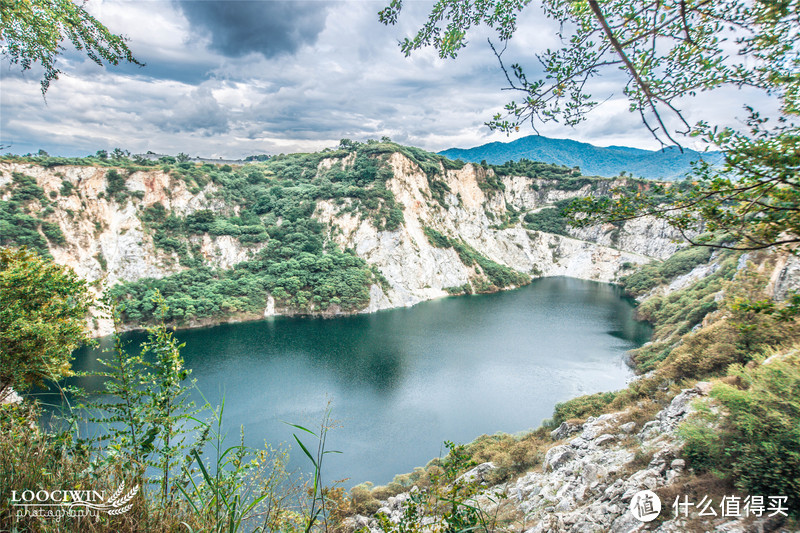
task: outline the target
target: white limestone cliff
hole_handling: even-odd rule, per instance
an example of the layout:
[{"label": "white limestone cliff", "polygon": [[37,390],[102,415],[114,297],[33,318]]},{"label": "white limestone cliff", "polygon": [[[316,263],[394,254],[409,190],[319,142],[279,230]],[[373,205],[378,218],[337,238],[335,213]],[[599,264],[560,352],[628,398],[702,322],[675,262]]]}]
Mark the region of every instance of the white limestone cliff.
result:
[{"label": "white limestone cliff", "polygon": [[[588,187],[575,191],[562,191],[552,188],[547,181],[520,177],[503,177],[504,192],[480,187],[490,171],[471,163],[458,170],[443,170],[438,177],[450,187],[443,206],[432,197],[428,177],[414,162],[397,152],[388,159],[394,175],[387,184],[404,213],[404,223],[395,231],[379,231],[368,219],[328,200],[318,201],[314,216],[329,226],[329,238],[375,266],[389,283],[386,290],[377,284],[370,289],[370,302],[363,313],[407,305],[447,295],[446,288],[464,286],[476,277],[475,268],[465,265],[454,250],[431,246],[422,228],[429,227],[464,242],[491,260],[532,276],[567,276],[605,282],[615,282],[625,267],[667,257],[677,249],[676,236],[657,220],[637,220],[618,229],[614,227],[598,227],[572,232],[572,237],[527,230],[516,220],[498,226],[510,207],[520,212],[535,210],[556,201],[591,193]],[[182,269],[175,255],[156,248],[140,218],[142,211],[158,203],[182,216],[203,209],[220,211],[226,208],[210,183],[201,191],[189,191],[184,182],[158,169],[134,172],[126,177],[126,187],[133,194],[122,205],[105,196],[108,169],[101,167],[61,166],[49,168],[27,163],[0,162],[0,187],[10,182],[14,171],[33,177],[48,195],[60,189],[64,180],[73,185],[72,195],[55,195],[52,212],[46,219],[60,226],[67,245],[49,247],[56,262],[72,267],[77,274],[91,282],[98,282],[97,294],[119,282],[166,276]],[[262,245],[244,245],[232,236],[191,236],[208,265],[226,269],[252,256]],[[96,335],[110,334],[111,322],[98,316],[94,324]],[[352,164],[352,159],[321,161],[320,168]],[[264,315],[280,314],[273,304]]]}]

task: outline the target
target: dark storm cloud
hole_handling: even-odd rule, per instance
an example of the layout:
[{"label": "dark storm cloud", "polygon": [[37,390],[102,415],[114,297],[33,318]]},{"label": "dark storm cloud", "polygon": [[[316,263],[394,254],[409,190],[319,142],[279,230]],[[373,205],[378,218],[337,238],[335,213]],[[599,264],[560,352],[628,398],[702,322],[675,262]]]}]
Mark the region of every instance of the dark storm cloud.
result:
[{"label": "dark storm cloud", "polygon": [[193,26],[203,28],[209,32],[211,49],[230,57],[239,57],[252,53],[258,53],[268,58],[297,51],[302,45],[314,43],[320,32],[324,29],[329,3],[321,1],[291,0],[207,0],[176,0],[176,4]]}]

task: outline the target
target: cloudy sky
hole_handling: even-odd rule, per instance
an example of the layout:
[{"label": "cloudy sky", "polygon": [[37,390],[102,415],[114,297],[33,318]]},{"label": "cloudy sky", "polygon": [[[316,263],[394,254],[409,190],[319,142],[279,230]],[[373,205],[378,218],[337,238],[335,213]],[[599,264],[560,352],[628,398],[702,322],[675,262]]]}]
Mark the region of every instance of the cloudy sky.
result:
[{"label": "cloudy sky", "polygon": [[[127,36],[132,53],[147,66],[99,67],[79,54],[69,51],[60,59],[61,78],[52,84],[45,102],[39,90],[40,71],[35,69],[22,73],[4,57],[0,66],[0,142],[4,152],[25,153],[43,149],[54,155],[88,155],[100,149],[124,148],[132,152],[187,153],[193,156],[234,158],[248,155],[310,151],[336,145],[341,138],[360,140],[388,136],[398,142],[435,151],[514,139],[488,130],[483,124],[511,98],[487,40],[493,34],[482,28],[470,34],[470,46],[455,60],[439,60],[434,50],[422,50],[406,59],[397,46],[398,40],[410,35],[423,21],[433,2],[407,0],[398,26],[386,27],[378,22],[377,13],[387,3],[368,0],[325,1],[321,0],[137,0],[89,0],[86,8],[114,32]],[[602,146],[614,144],[654,149],[658,146],[621,97],[619,80],[608,78],[596,86],[596,95],[607,100],[594,111],[589,121],[573,128],[552,124],[542,126],[539,132],[550,137],[569,138]],[[534,67],[533,51],[559,46],[552,21],[544,20],[533,4],[520,17],[518,31],[503,59]],[[729,125],[744,115],[741,106],[759,96],[730,90],[726,93],[683,103],[690,122],[701,119]]]}]

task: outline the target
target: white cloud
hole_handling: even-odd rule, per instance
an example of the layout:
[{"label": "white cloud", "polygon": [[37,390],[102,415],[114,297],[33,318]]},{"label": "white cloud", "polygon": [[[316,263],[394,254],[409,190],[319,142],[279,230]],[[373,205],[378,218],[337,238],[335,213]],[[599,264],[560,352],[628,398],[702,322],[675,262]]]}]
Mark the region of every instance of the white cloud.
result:
[{"label": "white cloud", "polygon": [[[13,142],[13,152],[34,151],[41,147],[55,154],[78,155],[119,146],[135,152],[148,150],[225,157],[319,149],[336,143],[340,138],[367,139],[388,135],[397,141],[434,150],[508,140],[532,133],[529,129],[511,137],[489,131],[483,124],[515,95],[502,90],[506,82],[485,39],[494,35],[488,27],[477,28],[457,60],[441,60],[431,48],[404,58],[396,43],[422,23],[431,2],[408,2],[396,28],[380,25],[376,14],[385,1],[318,3],[325,24],[296,41],[282,54],[223,54],[225,47],[214,43],[207,27],[199,32],[172,1],[139,1],[93,0],[87,6],[113,30],[129,37],[131,50],[148,65],[141,69],[130,66],[101,68],[72,52],[63,59],[65,75],[51,86],[45,103],[40,96],[36,71],[23,76],[4,67],[0,97],[2,144]],[[613,75],[593,84],[598,99],[610,98],[575,129],[548,123],[537,128],[544,135],[570,138],[599,145],[619,144],[647,148],[659,147],[621,96],[622,79]],[[552,21],[543,20],[533,4],[520,17],[520,30],[504,55],[504,61],[536,65],[531,51],[558,45]],[[764,96],[731,90],[717,95],[701,95],[683,105],[690,123],[703,118],[715,123],[735,124],[743,102],[764,105]],[[231,38],[234,26],[227,24],[225,38]],[[262,42],[250,40],[252,48]]]}]

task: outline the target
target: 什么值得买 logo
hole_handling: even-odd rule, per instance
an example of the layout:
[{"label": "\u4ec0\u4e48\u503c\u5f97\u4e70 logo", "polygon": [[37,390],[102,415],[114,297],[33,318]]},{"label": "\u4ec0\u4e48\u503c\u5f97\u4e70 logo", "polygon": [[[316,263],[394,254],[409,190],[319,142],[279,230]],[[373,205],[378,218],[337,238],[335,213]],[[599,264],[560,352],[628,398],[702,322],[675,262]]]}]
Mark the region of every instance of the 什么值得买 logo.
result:
[{"label": "\u4ec0\u4e48\u503c\u5f97\u4e70 logo", "polygon": [[132,500],[139,490],[138,485],[126,491],[124,481],[109,499],[105,499],[105,491],[85,490],[36,490],[12,491],[11,504],[16,510],[16,517],[33,516],[43,518],[71,516],[97,516],[100,512],[112,515],[117,515],[129,511],[133,505]]},{"label": "\u4ec0\u4e48\u503c\u5f97\u4e70 logo", "polygon": [[642,522],[649,522],[658,517],[661,511],[661,501],[657,494],[649,490],[642,490],[633,495],[630,505],[630,511],[636,519]]}]

